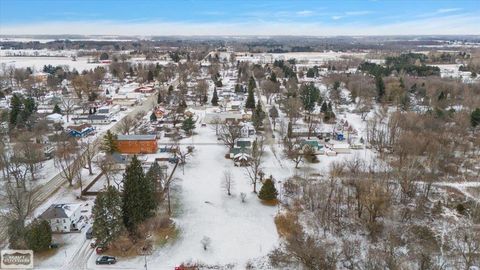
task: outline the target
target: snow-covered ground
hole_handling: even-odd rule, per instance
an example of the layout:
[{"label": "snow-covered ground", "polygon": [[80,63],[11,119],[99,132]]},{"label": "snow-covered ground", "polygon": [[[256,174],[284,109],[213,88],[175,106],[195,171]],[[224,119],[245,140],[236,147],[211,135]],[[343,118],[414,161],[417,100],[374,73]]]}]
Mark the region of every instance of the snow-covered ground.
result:
[{"label": "snow-covered ground", "polygon": [[0,66],[4,64],[7,66],[13,66],[16,68],[25,68],[29,67],[36,71],[42,71],[44,66],[44,65],[61,66],[68,66],[71,70],[75,69],[80,72],[84,70],[88,70],[93,69],[98,66],[106,66],[109,64],[97,63],[88,63],[88,57],[80,57],[75,61],[68,57],[10,57],[2,56],[0,59]]}]

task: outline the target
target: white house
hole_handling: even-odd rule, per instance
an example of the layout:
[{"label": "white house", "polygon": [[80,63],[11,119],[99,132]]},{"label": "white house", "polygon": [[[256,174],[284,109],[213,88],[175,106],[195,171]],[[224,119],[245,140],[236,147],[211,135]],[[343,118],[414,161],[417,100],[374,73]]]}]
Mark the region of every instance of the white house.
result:
[{"label": "white house", "polygon": [[81,213],[81,204],[77,203],[67,203],[63,204],[53,204],[44,212],[39,216],[40,219],[47,220],[50,224],[52,232],[61,232],[59,233],[76,231],[80,230],[84,222],[83,216],[82,218]]}]

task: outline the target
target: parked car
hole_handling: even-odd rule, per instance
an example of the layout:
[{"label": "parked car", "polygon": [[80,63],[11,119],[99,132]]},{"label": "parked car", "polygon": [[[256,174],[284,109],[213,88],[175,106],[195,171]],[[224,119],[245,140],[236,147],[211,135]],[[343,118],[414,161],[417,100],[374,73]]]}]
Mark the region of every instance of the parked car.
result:
[{"label": "parked car", "polygon": [[87,230],[86,235],[86,239],[92,239],[93,237],[93,227],[91,227]]},{"label": "parked car", "polygon": [[97,265],[102,264],[115,264],[116,262],[116,258],[112,256],[101,256],[97,258],[96,263]]}]

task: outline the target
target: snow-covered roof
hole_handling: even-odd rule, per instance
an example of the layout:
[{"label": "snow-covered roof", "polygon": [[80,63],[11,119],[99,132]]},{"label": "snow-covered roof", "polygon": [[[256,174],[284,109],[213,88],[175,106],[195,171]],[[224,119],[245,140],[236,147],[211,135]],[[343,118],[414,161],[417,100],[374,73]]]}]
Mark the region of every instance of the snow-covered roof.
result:
[{"label": "snow-covered roof", "polygon": [[68,218],[72,216],[75,212],[81,205],[82,204],[76,203],[66,203],[62,204],[53,204],[44,212],[39,216],[39,218],[47,220],[51,219],[60,218]]}]

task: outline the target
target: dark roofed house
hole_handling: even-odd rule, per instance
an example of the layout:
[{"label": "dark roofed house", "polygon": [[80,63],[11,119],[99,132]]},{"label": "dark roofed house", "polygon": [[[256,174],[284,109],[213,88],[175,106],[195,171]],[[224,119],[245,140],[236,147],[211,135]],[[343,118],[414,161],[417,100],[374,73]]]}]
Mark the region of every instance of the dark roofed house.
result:
[{"label": "dark roofed house", "polygon": [[81,214],[81,204],[75,203],[67,203],[63,204],[53,204],[44,212],[38,218],[49,222],[52,230],[52,232],[69,232],[76,231],[80,230],[84,220]]},{"label": "dark roofed house", "polygon": [[75,137],[80,137],[80,138],[88,136],[88,135],[94,131],[94,128],[89,124],[80,124],[82,125],[72,126],[68,126],[67,129],[70,136]]}]

